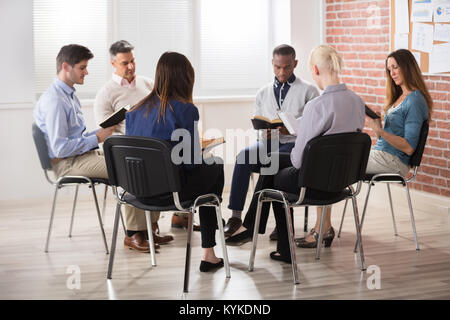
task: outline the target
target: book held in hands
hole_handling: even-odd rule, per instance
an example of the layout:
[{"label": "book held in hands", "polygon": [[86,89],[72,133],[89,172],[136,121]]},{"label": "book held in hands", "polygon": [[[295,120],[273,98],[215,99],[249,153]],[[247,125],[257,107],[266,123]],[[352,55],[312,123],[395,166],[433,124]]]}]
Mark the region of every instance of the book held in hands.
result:
[{"label": "book held in hands", "polygon": [[126,105],[115,112],[101,123],[100,126],[103,128],[105,128],[113,126],[120,123],[121,122],[125,119],[125,115],[128,110],[133,106],[130,105]]},{"label": "book held in hands", "polygon": [[279,111],[278,114],[284,125],[290,134],[293,135],[297,136],[297,131],[298,127],[297,120],[293,114],[287,112],[283,112]]},{"label": "book held in hands", "polygon": [[257,115],[252,119],[251,119],[254,129],[258,130],[263,129],[274,129],[283,125],[283,121],[279,118],[271,120],[263,116],[259,116]]},{"label": "book held in hands", "polygon": [[365,106],[365,112],[367,116],[373,119],[377,119],[382,118],[377,114],[371,109],[366,105]]},{"label": "book held in hands", "polygon": [[225,141],[224,137],[221,137],[219,138],[206,139],[202,138],[201,140],[201,144],[202,152],[205,153],[212,149],[213,148],[221,144],[225,143]]}]

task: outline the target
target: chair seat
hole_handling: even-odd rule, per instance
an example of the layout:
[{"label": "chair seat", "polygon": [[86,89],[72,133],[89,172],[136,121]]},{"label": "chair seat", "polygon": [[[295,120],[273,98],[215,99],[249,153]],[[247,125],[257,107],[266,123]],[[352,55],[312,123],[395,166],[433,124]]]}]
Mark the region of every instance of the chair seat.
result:
[{"label": "chair seat", "polygon": [[[158,205],[157,202],[150,204],[144,203],[139,200],[133,195],[126,193],[124,197],[123,196],[123,201],[129,204],[142,210],[153,211],[180,211],[175,205],[172,200],[170,204],[166,205]],[[197,206],[205,204],[215,200],[215,197],[207,197],[209,198],[204,198],[197,201]],[[182,201],[181,204],[182,207],[188,209],[194,204],[195,198],[194,200]],[[220,203],[223,200],[219,197]],[[169,196],[172,197],[172,195]]]},{"label": "chair seat", "polygon": [[[404,186],[405,182],[404,179],[398,176],[398,175],[392,174],[394,175],[389,175],[377,177],[374,181],[379,182],[391,182],[402,183]],[[364,177],[364,181],[369,183],[376,174],[366,174]]]},{"label": "chair seat", "polygon": [[[319,206],[326,205],[330,205],[341,201],[351,196],[350,190],[346,189],[341,192],[333,193],[317,191],[318,190],[307,189],[302,205]],[[299,198],[299,194],[295,194],[286,192],[283,192],[289,203],[295,203]],[[267,191],[265,193],[266,196],[278,201],[283,201],[281,194],[277,192]]]},{"label": "chair seat", "polygon": [[[63,177],[60,182],[60,184],[64,184],[81,183],[87,183],[87,181],[85,179],[72,177]],[[103,184],[110,185],[109,181],[108,179],[100,178],[90,178],[93,183],[99,183]]]}]

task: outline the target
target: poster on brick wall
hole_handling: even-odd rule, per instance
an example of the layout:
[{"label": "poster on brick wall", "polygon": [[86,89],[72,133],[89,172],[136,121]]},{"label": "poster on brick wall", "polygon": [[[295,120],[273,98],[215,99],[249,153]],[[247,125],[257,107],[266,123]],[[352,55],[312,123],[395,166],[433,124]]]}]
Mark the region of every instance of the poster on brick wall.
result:
[{"label": "poster on brick wall", "polygon": [[434,21],[437,22],[450,22],[450,0],[441,0],[437,1],[435,0],[433,14],[434,12]]}]

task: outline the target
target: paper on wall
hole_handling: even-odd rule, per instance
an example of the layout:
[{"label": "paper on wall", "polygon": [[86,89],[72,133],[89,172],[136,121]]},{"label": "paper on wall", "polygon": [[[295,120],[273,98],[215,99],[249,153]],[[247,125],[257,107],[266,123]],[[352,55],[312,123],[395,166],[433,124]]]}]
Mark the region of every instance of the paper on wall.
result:
[{"label": "paper on wall", "polygon": [[411,48],[413,49],[430,53],[433,48],[433,25],[420,23],[414,23],[413,25],[412,44]]},{"label": "paper on wall", "polygon": [[429,73],[437,73],[450,72],[450,43],[446,43],[444,44],[437,44],[433,46],[433,49],[429,56]]},{"label": "paper on wall", "polygon": [[448,24],[435,24],[434,36],[434,40],[437,41],[441,41],[450,42],[450,25]]},{"label": "paper on wall", "polygon": [[420,62],[421,56],[420,52],[411,52],[413,55],[419,67],[420,67]]},{"label": "paper on wall", "polygon": [[407,33],[405,34],[395,34],[395,50],[402,49],[408,49],[408,35]]},{"label": "paper on wall", "polygon": [[436,1],[436,0],[433,3],[434,8],[433,13],[434,11],[434,21],[437,22],[450,22],[450,0],[440,0]]},{"label": "paper on wall", "polygon": [[412,7],[411,17],[411,21],[416,22],[432,22],[433,20],[433,9],[432,0],[413,0]]},{"label": "paper on wall", "polygon": [[409,26],[409,19],[408,0],[397,0],[395,4],[395,33],[400,34],[410,33]]}]

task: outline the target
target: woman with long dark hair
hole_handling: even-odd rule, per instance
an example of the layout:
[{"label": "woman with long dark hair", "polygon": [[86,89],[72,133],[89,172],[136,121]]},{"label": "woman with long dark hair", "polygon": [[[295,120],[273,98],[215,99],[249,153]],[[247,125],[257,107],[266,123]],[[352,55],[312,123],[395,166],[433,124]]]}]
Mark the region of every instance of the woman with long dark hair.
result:
[{"label": "woman with long dark hair", "polygon": [[[201,150],[197,124],[199,119],[199,113],[197,108],[193,103],[193,89],[195,77],[194,69],[189,61],[184,55],[174,52],[165,52],[160,58],[157,64],[154,87],[150,94],[130,110],[126,115],[126,135],[141,136],[163,139],[169,142],[175,147],[181,147],[176,160],[172,152],[172,161],[180,165],[182,190],[179,195],[181,201],[193,199],[202,194],[213,193],[221,197],[224,183],[223,165],[221,159],[216,159],[215,163],[207,165],[202,160]],[[203,259],[200,265],[200,271],[206,272],[223,266],[223,259],[216,257],[214,250],[215,242],[215,232],[217,225],[215,207],[200,207],[199,211],[202,241],[202,246],[204,250]],[[179,144],[172,140],[172,136],[179,136],[183,139]]]}]

